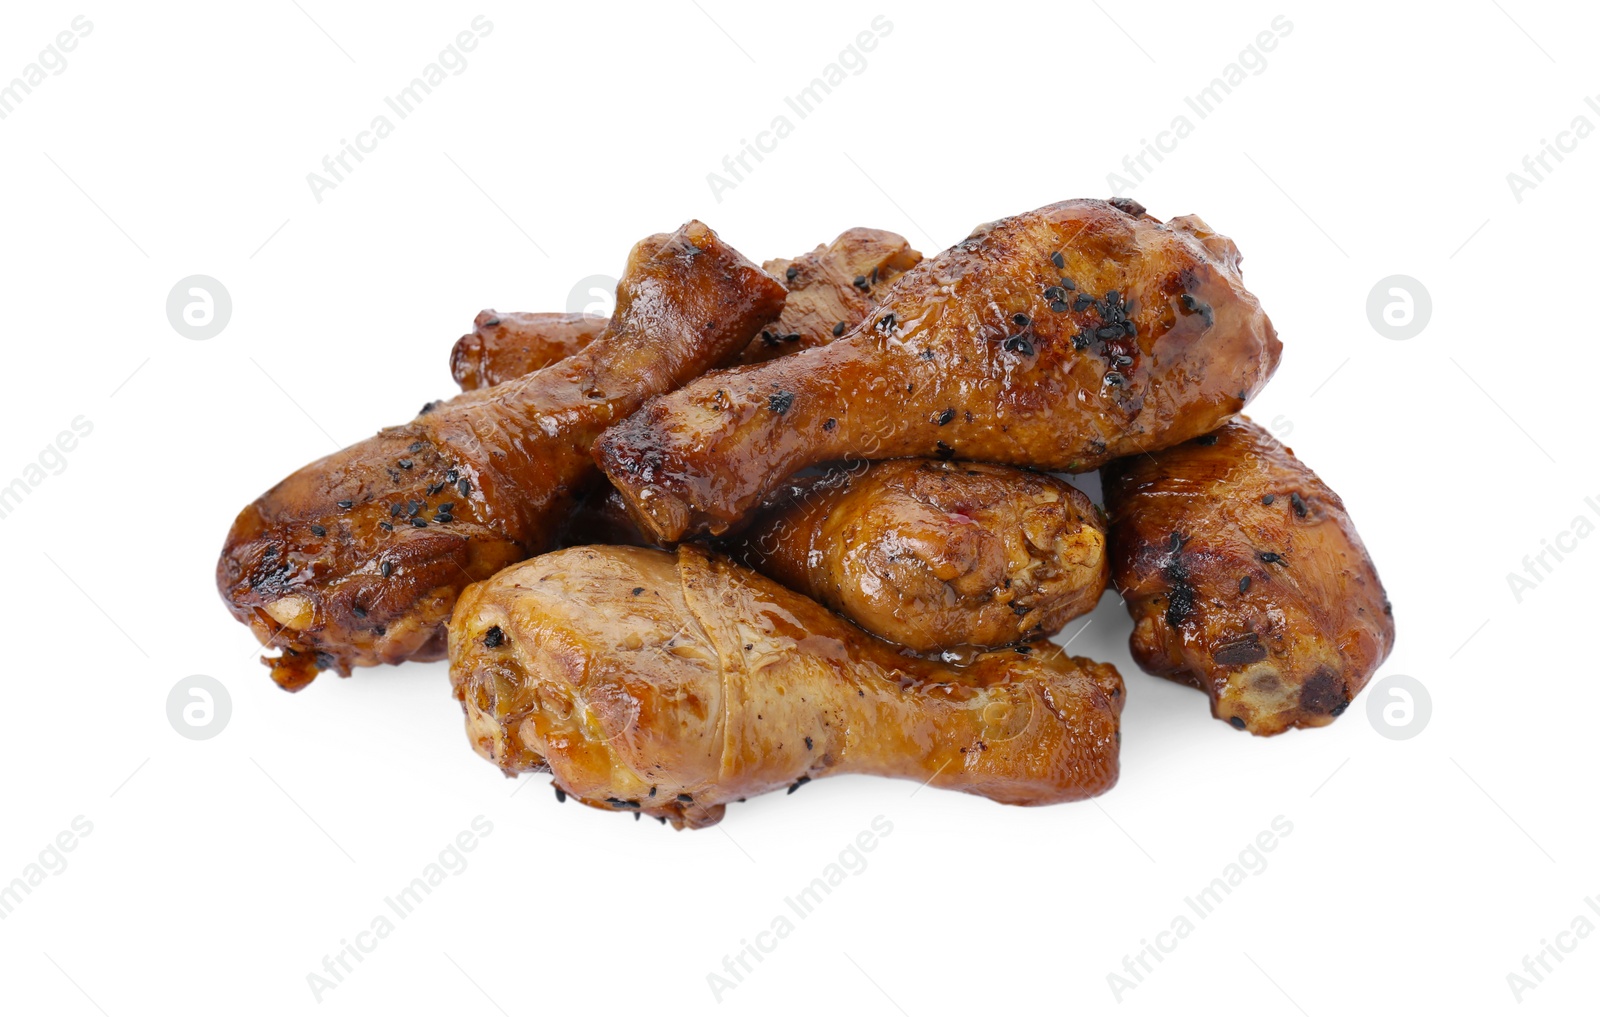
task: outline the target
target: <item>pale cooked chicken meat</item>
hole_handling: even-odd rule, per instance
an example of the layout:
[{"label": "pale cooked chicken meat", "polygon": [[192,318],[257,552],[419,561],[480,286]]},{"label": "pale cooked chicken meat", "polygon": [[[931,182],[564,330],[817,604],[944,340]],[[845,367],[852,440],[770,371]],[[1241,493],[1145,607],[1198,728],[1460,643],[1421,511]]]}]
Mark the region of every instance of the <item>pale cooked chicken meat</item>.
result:
[{"label": "pale cooked chicken meat", "polygon": [[906,654],[860,631],[805,597],[692,544],[673,553],[655,549],[595,546],[559,550],[514,567],[465,591],[450,629],[451,680],[474,748],[508,774],[549,770],[559,791],[597,808],[659,817],[681,827],[715,824],[730,802],[838,772],[898,777],[1024,806],[1083,799],[1107,791],[1116,780],[1123,683],[1113,667],[1069,656],[1048,642],[980,655],[962,668]]}]

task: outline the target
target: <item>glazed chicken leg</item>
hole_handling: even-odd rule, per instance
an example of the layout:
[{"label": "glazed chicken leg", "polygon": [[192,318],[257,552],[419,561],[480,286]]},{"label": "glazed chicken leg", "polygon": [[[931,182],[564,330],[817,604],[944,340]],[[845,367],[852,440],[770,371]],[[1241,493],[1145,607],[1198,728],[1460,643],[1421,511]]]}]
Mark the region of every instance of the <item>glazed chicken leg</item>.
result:
[{"label": "glazed chicken leg", "polygon": [[[826,245],[793,259],[776,259],[765,262],[763,269],[789,291],[782,315],[758,334],[740,356],[738,362],[758,362],[826,343],[856,326],[891,282],[922,259],[901,236],[885,231],[853,227]],[[538,313],[501,313],[487,309],[477,316],[474,331],[459,338],[451,353],[451,373],[464,391],[512,380],[575,353],[601,332],[606,319],[582,314]]]},{"label": "glazed chicken leg", "polygon": [[1211,434],[1149,456],[1132,456],[1103,470],[1107,508],[1111,517],[1114,577],[1136,625],[1129,644],[1134,658],[1144,670],[1207,691],[1214,716],[1260,736],[1332,722],[1367,683],[1394,643],[1394,623],[1384,588],[1339,496],[1257,424],[1241,418]]},{"label": "glazed chicken leg", "polygon": [[608,318],[580,313],[538,313],[518,312],[502,313],[488,308],[474,319],[474,331],[459,337],[451,352],[450,361],[452,375],[463,391],[470,391],[512,380],[555,363],[581,350],[601,334],[609,322]]},{"label": "glazed chicken leg", "polygon": [[832,608],[874,634],[921,652],[1002,645],[1052,636],[1069,620],[1093,609],[1107,583],[1106,537],[1096,509],[1083,493],[1054,477],[1007,467],[906,458],[842,468],[789,484],[781,498],[758,513],[752,526],[725,547],[733,558]]},{"label": "glazed chicken leg", "polygon": [[323,670],[441,658],[445,651],[445,626],[461,588],[549,547],[577,497],[599,477],[588,452],[596,435],[645,400],[733,357],[782,308],[783,288],[696,221],[670,236],[658,235],[636,245],[618,287],[616,312],[603,334],[581,352],[541,371],[431,407],[410,424],[393,428],[297,471],[244,510],[232,526],[217,568],[218,588],[234,615],[283,656],[267,661],[278,684],[295,691]]},{"label": "glazed chicken leg", "polygon": [[711,374],[649,403],[596,442],[595,456],[643,526],[659,540],[726,531],[787,478],[806,467],[839,460],[934,456],[1080,472],[1124,455],[1161,448],[1210,431],[1240,409],[1274,372],[1280,348],[1272,326],[1240,279],[1235,245],[1190,216],[1162,225],[1131,200],[1112,201],[1068,201],[981,227],[967,240],[905,273],[855,331],[828,345],[763,364]]},{"label": "glazed chicken leg", "polygon": [[680,827],[715,824],[728,802],[835,773],[863,773],[905,778],[1013,804],[1036,805],[1093,797],[1116,782],[1122,686],[1114,667],[1067,656],[1048,642],[978,656],[967,667],[948,667],[906,654],[855,629],[812,601],[691,544],[676,551],[598,546],[561,550],[521,564],[465,591],[450,628],[451,678],[474,748],[508,774],[549,769],[559,790],[594,807],[661,817]]}]

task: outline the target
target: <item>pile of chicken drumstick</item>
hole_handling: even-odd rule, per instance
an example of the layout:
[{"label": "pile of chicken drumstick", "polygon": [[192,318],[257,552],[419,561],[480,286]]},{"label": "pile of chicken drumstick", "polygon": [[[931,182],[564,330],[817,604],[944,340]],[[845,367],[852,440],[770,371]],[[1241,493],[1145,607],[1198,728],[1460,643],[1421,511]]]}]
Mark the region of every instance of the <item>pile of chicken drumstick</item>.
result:
[{"label": "pile of chicken drumstick", "polygon": [[[320,671],[446,658],[472,746],[509,775],[550,771],[559,797],[699,828],[721,820],[726,803],[840,772],[902,777],[1024,806],[1080,799],[1106,792],[1117,780],[1124,684],[1115,667],[1067,654],[1049,639],[1114,586],[1134,619],[1131,654],[1144,670],[1206,691],[1215,717],[1259,736],[1327,724],[1347,708],[1389,652],[1395,633],[1386,593],[1338,495],[1241,411],[1274,373],[1282,350],[1271,323],[1241,281],[1238,248],[1193,215],[1160,222],[1131,199],[1066,201],[986,224],[928,260],[891,232],[854,228],[804,256],[755,266],[698,220],[633,247],[608,321],[584,315],[483,312],[451,353],[460,395],[291,474],[236,517],[216,570],[222,599],[277,657],[263,658],[280,687],[301,690]],[[1101,470],[1105,512],[1056,474]]]}]

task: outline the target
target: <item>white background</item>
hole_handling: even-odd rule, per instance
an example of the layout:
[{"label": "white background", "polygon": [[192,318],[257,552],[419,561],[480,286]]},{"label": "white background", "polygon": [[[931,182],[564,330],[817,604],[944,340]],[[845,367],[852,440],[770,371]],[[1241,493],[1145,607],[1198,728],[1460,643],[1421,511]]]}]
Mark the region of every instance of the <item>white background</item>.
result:
[{"label": "white background", "polygon": [[[0,37],[0,82],[19,72],[82,12],[94,29],[0,124],[5,426],[0,429],[0,485],[19,475],[81,414],[94,429],[0,525],[9,670],[0,693],[0,885],[20,875],[79,815],[94,829],[0,925],[0,1008],[13,1014],[654,1012],[783,1014],[1102,1013],[1572,1013],[1600,992],[1600,934],[1585,938],[1519,1005],[1506,978],[1597,901],[1593,635],[1600,539],[1585,537],[1519,603],[1506,578],[1581,517],[1600,524],[1594,412],[1598,136],[1587,138],[1518,202],[1505,177],[1582,113],[1597,127],[1593,6],[1471,0],[1459,5],[1094,4],[746,5],[719,0],[585,8],[270,0],[252,5],[8,4]],[[1432,718],[1414,739],[1385,738],[1367,716],[1371,689],[1333,727],[1258,740],[1209,718],[1202,695],[1139,673],[1126,654],[1127,618],[1109,595],[1072,650],[1116,663],[1129,684],[1120,785],[1097,802],[1027,811],[898,782],[842,777],[731,808],[721,828],[685,833],[557,803],[542,775],[513,784],[469,750],[442,663],[323,677],[295,697],[277,690],[213,590],[214,557],[236,510],[292,469],[451,392],[446,352],[479,309],[561,310],[578,279],[617,272],[633,241],[699,216],[754,260],[797,254],[855,224],[897,230],[930,255],[985,221],[1068,197],[1109,195],[1108,174],[1184,112],[1195,128],[1131,193],[1161,218],[1196,212],[1240,244],[1246,277],[1284,339],[1283,366],[1253,409],[1345,498],[1393,599],[1399,644],[1374,681],[1409,674],[1428,690]],[[467,61],[320,203],[305,179],[481,13],[494,25]],[[306,981],[480,815],[494,832],[319,1004]],[[894,826],[845,882],[717,1003],[707,980],[879,815]],[[1107,980],[1280,815],[1293,832],[1120,1002]],[[1368,324],[1367,293],[1389,274],[1412,275],[1432,294],[1432,320],[1416,338],[1394,342]],[[210,274],[232,293],[232,321],[208,342],[180,337],[163,309],[176,280]],[[231,690],[232,722],[209,741],[180,738],[166,718],[168,690],[199,673]],[[881,14],[893,29],[806,120],[784,105]],[[1282,13],[1293,30],[1208,118],[1184,106]],[[795,130],[718,201],[706,176],[781,113]]]}]

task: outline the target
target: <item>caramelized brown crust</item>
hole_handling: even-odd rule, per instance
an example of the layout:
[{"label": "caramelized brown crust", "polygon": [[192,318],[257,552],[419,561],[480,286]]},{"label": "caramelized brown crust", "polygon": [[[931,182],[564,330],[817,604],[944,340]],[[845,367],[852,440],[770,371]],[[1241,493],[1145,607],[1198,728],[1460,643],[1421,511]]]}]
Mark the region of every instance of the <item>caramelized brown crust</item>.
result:
[{"label": "caramelized brown crust", "polygon": [[453,347],[450,357],[451,374],[464,392],[509,381],[548,366],[583,349],[604,331],[610,319],[579,313],[559,313],[499,312],[489,309],[480,312],[474,320],[474,331],[461,336]]},{"label": "caramelized brown crust", "polygon": [[855,327],[894,280],[923,260],[920,253],[912,249],[906,239],[892,232],[856,227],[841,233],[833,242],[793,259],[773,259],[762,265],[771,276],[783,282],[789,293],[784,310],[778,321],[764,329],[739,358],[738,363],[759,363],[799,350],[827,344]]},{"label": "caramelized brown crust", "polygon": [[[760,331],[737,361],[750,364],[826,343],[856,326],[891,282],[922,259],[903,237],[886,231],[852,227],[829,244],[793,259],[777,259],[766,262],[763,268],[789,291],[780,319]],[[460,337],[451,353],[452,374],[464,391],[508,381],[544,367],[576,352],[598,335],[607,320],[581,314],[480,312],[473,332]]]},{"label": "caramelized brown crust", "polygon": [[725,531],[758,505],[763,495],[803,468],[830,461],[934,456],[1081,472],[1126,455],[1162,448],[1212,430],[1242,407],[1275,371],[1280,347],[1271,325],[1239,278],[1237,248],[1192,216],[1160,224],[1131,201],[1072,200],[980,227],[970,238],[903,275],[855,331],[828,345],[762,364],[711,374],[649,403],[596,442],[597,459],[647,531],[664,540]]},{"label": "caramelized brown crust", "polygon": [[474,748],[509,774],[549,769],[559,790],[597,808],[662,817],[681,827],[715,824],[729,802],[835,773],[867,773],[909,779],[1013,804],[1038,805],[1091,797],[1116,782],[1122,683],[1114,667],[1064,655],[1050,643],[979,655],[967,667],[949,667],[907,654],[857,630],[817,604],[729,561],[686,544],[674,553],[643,548],[589,547],[558,551],[523,563],[467,590],[450,626],[451,678]]},{"label": "caramelized brown crust", "polygon": [[577,497],[599,478],[588,453],[595,436],[648,398],[729,359],[782,310],[783,288],[696,221],[670,236],[658,235],[635,246],[617,293],[617,310],[604,333],[584,350],[536,373],[434,405],[409,424],[390,429],[299,470],[243,510],[231,529],[217,567],[218,588],[233,614],[283,656],[266,660],[279,684],[294,691],[324,670],[443,657],[445,626],[460,589],[549,546]]},{"label": "caramelized brown crust", "polygon": [[725,548],[737,560],[826,605],[876,635],[921,652],[1002,645],[1052,636],[1069,620],[1093,609],[1107,583],[1106,532],[1093,503],[1074,487],[1053,477],[1008,467],[907,458],[843,467],[787,485],[777,502],[759,512],[753,525]]},{"label": "caramelized brown crust", "polygon": [[1131,456],[1103,470],[1106,503],[1112,524],[1113,575],[1136,625],[1129,642],[1134,659],[1148,672],[1203,689],[1211,697],[1213,715],[1260,736],[1326,724],[1343,712],[1388,654],[1395,638],[1391,609],[1379,577],[1338,495],[1258,425],[1241,418],[1208,435],[1150,456]]}]

